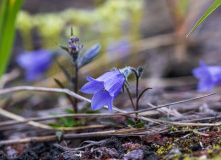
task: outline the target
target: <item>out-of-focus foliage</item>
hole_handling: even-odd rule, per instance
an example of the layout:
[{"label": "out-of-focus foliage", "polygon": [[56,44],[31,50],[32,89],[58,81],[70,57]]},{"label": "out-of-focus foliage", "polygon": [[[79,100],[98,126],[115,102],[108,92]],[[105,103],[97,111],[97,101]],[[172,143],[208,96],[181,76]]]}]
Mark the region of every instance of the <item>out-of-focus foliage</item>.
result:
[{"label": "out-of-focus foliage", "polygon": [[215,9],[221,5],[221,0],[216,0],[204,14],[201,18],[195,25],[192,29],[188,34],[187,36],[188,36],[202,23]]},{"label": "out-of-focus foliage", "polygon": [[0,6],[0,78],[4,73],[8,63],[8,61],[10,57],[11,52],[14,39],[14,35],[15,31],[14,26],[15,28],[15,23],[17,14],[23,2],[23,0],[2,0]]},{"label": "out-of-focus foliage", "polygon": [[[62,39],[62,34],[69,30],[69,28],[73,26],[74,34],[78,36],[81,32],[81,39],[89,41],[94,39],[95,36],[97,41],[101,42],[102,48],[106,48],[108,41],[107,37],[121,38],[126,35],[133,36],[130,40],[137,40],[139,33],[139,25],[141,21],[142,9],[143,0],[116,1],[108,0],[103,3],[99,6],[92,10],[85,10],[69,9],[59,13],[46,13],[42,14],[32,15],[24,11],[20,12],[18,20],[17,27],[22,35],[23,41],[24,46],[26,50],[32,49],[32,45],[25,42],[30,42],[30,34],[36,28],[38,32],[42,39],[42,47],[47,48],[55,47],[55,42],[61,42],[66,40]],[[69,32],[65,36],[65,37],[69,36]],[[126,26],[127,30],[122,28]],[[86,30],[87,34],[83,34]]]}]

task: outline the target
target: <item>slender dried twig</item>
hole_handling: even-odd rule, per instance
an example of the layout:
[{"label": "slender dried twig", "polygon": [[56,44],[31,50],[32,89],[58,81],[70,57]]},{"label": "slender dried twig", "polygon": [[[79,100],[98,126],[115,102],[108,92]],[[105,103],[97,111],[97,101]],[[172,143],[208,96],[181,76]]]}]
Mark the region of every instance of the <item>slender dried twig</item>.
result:
[{"label": "slender dried twig", "polygon": [[[69,95],[84,101],[91,103],[91,100],[77,94],[68,89],[51,88],[41,87],[23,86],[17,86],[19,87],[14,87],[1,90],[0,91],[0,96],[3,95],[14,92],[23,91],[34,91],[47,92],[51,92],[64,93],[69,94]],[[213,93],[201,96],[194,98],[184,100],[171,103],[157,106],[155,108],[151,108],[137,111],[129,112],[127,112],[123,110],[121,110],[115,107],[113,107],[113,110],[123,113],[127,113],[124,115],[133,114],[149,111],[154,110],[161,108],[170,106],[182,103],[184,103],[197,100],[204,98],[220,93],[221,91],[218,91]],[[107,108],[107,106],[104,107]]]},{"label": "slender dried twig", "polygon": [[21,91],[33,91],[46,92],[50,92],[65,93],[71,96],[79,99],[85,101],[90,102],[92,101],[75,93],[68,89],[52,88],[40,87],[24,86],[18,86],[16,87],[9,88],[1,90],[0,91],[0,96],[3,95],[10,93]]},{"label": "slender dried twig", "polygon": [[[104,137],[119,136],[123,137],[132,135],[137,132],[143,131],[143,129],[122,129],[118,130],[114,130],[99,132],[86,133],[74,134],[64,134],[62,138],[63,140],[76,139],[86,138],[97,137]],[[22,143],[31,143],[42,142],[57,141],[58,139],[58,137],[54,135],[50,136],[38,137],[32,137],[19,139],[11,140],[6,140],[0,141],[0,146],[3,145],[19,144]]]},{"label": "slender dried twig", "polygon": [[[12,121],[7,122],[9,123],[4,123],[0,125],[0,127],[5,126],[7,126],[17,124],[26,123],[32,126],[44,129],[53,130],[76,130],[85,129],[94,128],[109,127],[114,125],[94,125],[86,126],[70,127],[53,127],[39,123],[35,122],[34,121],[25,119],[25,118],[18,115],[12,113],[0,108],[0,114],[9,118],[10,118],[15,120],[17,120],[12,123]],[[115,126],[117,126],[116,124]]]},{"label": "slender dried twig", "polygon": [[[196,123],[178,122],[173,122],[165,121],[157,119],[152,118],[148,118],[140,116],[137,117],[140,119],[146,121],[151,121],[157,123],[163,123],[172,125],[181,126],[208,126],[206,127],[213,126],[220,126],[221,124],[221,122],[215,123]],[[16,124],[27,123],[32,125],[36,127],[39,127],[44,129],[59,130],[71,130],[84,129],[89,127],[87,126],[80,127],[66,128],[55,128],[48,126],[37,123],[29,120],[29,121],[23,118],[24,119],[19,119],[22,118],[21,117],[16,119],[20,122],[15,122]],[[3,126],[12,125],[12,122],[8,123],[10,122],[4,124],[4,121],[2,125],[2,123],[0,123],[1,125],[0,126]],[[2,114],[6,115],[7,111],[5,112],[2,108],[0,114]],[[119,114],[113,115],[110,115],[106,114],[109,116],[118,116],[120,115]],[[98,127],[97,128],[101,126],[97,125],[94,125],[92,128],[94,127],[94,128]],[[52,116],[50,117],[45,117],[46,120],[46,118],[50,119],[55,117]],[[76,116],[75,114],[71,115],[68,115],[68,117],[71,116]],[[42,118],[38,118],[38,120],[40,119],[44,119],[44,117]],[[134,117],[136,116],[134,115],[130,115]],[[12,116],[17,116],[17,115],[12,114],[14,115]],[[121,115],[125,115],[124,114],[120,114]],[[13,113],[8,112],[11,114]],[[84,115],[86,115],[85,113]],[[98,113],[97,115],[99,115]],[[101,113],[100,115],[102,115]],[[76,115],[78,116],[80,115]]]},{"label": "slender dried twig", "polygon": [[103,113],[101,114],[64,114],[51,116],[39,117],[27,118],[23,120],[19,121],[13,120],[8,121],[0,122],[0,127],[15,125],[22,124],[26,123],[30,121],[41,121],[55,119],[61,118],[76,117],[100,117],[98,118],[105,117],[118,117],[126,114],[124,112],[122,115],[114,114],[109,114]]},{"label": "slender dried twig", "polygon": [[[86,101],[90,103],[91,103],[91,100],[77,94],[68,89],[52,88],[39,87],[25,86],[17,86],[19,87],[14,87],[2,90],[0,90],[0,96],[3,95],[15,92],[22,91],[34,91],[47,92],[64,93],[68,94],[69,95],[84,101]],[[117,108],[115,107],[113,107],[113,111],[114,110],[118,112],[124,113],[126,113],[121,115],[125,115],[134,114]],[[108,106],[103,106],[106,108],[108,108]],[[136,117],[133,115],[131,115],[131,117]],[[152,121],[153,122],[150,118],[149,121]],[[147,117],[146,120],[148,119]]]},{"label": "slender dried twig", "polygon": [[[49,92],[53,92],[64,93],[69,94],[69,95],[84,101],[90,102],[92,101],[75,93],[67,89],[50,88],[40,87],[22,86],[18,86],[20,87],[16,87],[5,89],[0,91],[0,95],[4,95],[9,93],[27,90],[30,91],[36,91]],[[122,112],[115,115],[127,115],[131,114],[144,112],[161,108],[178,104],[192,101],[207,97],[220,93],[221,91],[220,91],[198,97],[176,102],[158,106],[154,108],[146,109],[138,111],[130,112],[113,107],[113,110],[120,112]],[[189,123],[175,122],[171,122],[155,119],[138,116],[138,118],[147,121],[151,121],[157,123],[164,123],[173,125],[186,126],[217,126],[221,124],[219,123],[212,124],[200,123],[202,124],[196,123]],[[130,115],[131,117],[135,117],[135,115]],[[107,106],[104,107],[107,108]],[[23,118],[22,120],[24,120]]]},{"label": "slender dried twig", "polygon": [[[18,115],[12,113],[0,108],[0,114],[7,117],[18,121],[22,121],[26,119]],[[31,121],[28,121],[27,124],[37,127],[45,129],[54,129],[52,127],[45,125],[35,122]]]}]

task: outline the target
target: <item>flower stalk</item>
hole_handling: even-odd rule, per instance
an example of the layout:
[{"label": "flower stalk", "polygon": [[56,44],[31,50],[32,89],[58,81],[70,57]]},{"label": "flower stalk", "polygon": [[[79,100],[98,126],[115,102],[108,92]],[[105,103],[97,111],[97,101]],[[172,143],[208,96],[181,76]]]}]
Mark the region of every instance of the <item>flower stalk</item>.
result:
[{"label": "flower stalk", "polygon": [[[78,73],[79,69],[77,64],[75,64],[75,77],[74,82],[75,80],[74,85],[75,83],[74,87],[74,90],[77,95],[78,93]],[[74,104],[73,109],[75,113],[78,113],[78,106],[77,108],[78,104],[78,99],[76,98],[74,98]]]},{"label": "flower stalk", "polygon": [[[138,92],[139,82],[139,78],[140,78],[137,72],[134,68],[130,69],[132,70],[135,76],[136,80],[136,98],[135,111],[138,111],[139,107],[138,109]],[[135,121],[137,125],[138,119],[138,113],[136,113],[136,116]]]},{"label": "flower stalk", "polygon": [[[76,94],[78,94],[78,90],[79,80],[78,82],[79,76],[79,72],[80,68],[86,65],[96,59],[101,48],[100,44],[96,44],[94,45],[90,48],[82,55],[82,53],[83,45],[80,44],[80,40],[79,38],[74,36],[73,34],[73,30],[71,27],[71,35],[67,46],[63,45],[59,45],[63,50],[67,51],[70,57],[74,67],[75,73],[74,77],[73,75],[72,77],[67,70],[62,65],[58,64],[60,68],[66,77],[69,83],[71,88],[73,89]],[[72,106],[75,113],[78,113],[78,101],[76,97],[73,102],[74,102]]]}]

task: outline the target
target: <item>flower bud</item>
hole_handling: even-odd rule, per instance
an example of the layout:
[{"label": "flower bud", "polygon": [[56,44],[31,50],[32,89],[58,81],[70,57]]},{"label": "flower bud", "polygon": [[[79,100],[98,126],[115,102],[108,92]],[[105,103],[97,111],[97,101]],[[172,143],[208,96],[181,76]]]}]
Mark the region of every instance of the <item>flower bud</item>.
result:
[{"label": "flower bud", "polygon": [[142,66],[139,66],[137,70],[138,76],[140,78],[142,76],[144,69]]},{"label": "flower bud", "polygon": [[126,79],[127,81],[127,77],[132,73],[132,70],[130,70],[134,68],[132,67],[128,66],[124,68],[119,70],[122,75],[124,75],[124,76]]}]

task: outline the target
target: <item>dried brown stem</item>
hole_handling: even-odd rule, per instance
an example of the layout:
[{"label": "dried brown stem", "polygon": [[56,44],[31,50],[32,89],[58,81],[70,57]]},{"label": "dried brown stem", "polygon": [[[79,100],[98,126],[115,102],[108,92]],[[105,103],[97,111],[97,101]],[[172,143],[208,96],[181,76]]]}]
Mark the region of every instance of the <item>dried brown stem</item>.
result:
[{"label": "dried brown stem", "polygon": [[[119,130],[115,130],[100,132],[85,133],[77,134],[64,134],[63,136],[63,140],[76,139],[84,138],[99,137],[110,137],[114,135],[117,136],[127,136],[134,133],[142,131],[142,129],[123,129]],[[58,141],[58,137],[53,135],[52,136],[36,137],[32,137],[20,139],[12,140],[6,140],[0,141],[0,146],[3,145],[9,145],[13,144],[28,143],[45,142],[54,141]]]},{"label": "dried brown stem", "polygon": [[[7,89],[2,90],[0,91],[0,95],[8,94],[8,93],[20,91],[25,90],[34,91],[38,91],[53,92],[66,93],[73,97],[78,98],[85,101],[90,102],[92,101],[75,93],[67,89],[48,88],[40,87],[33,87],[25,86],[21,86],[19,87],[15,87]],[[207,97],[220,93],[221,91],[220,91],[198,97],[185,100],[172,103],[158,106],[154,108],[146,109],[138,111],[130,112],[129,112],[113,107],[113,110],[120,112],[122,112],[114,115],[126,115],[144,112],[161,108],[178,104],[192,101]],[[211,123],[189,123],[175,122],[171,122],[155,119],[138,116],[139,119],[147,121],[151,121],[157,123],[164,123],[172,125],[185,126],[217,126],[221,125],[221,123],[209,124]],[[129,115],[132,117],[137,117],[134,115]],[[107,108],[107,106],[104,107]]]},{"label": "dried brown stem", "polygon": [[[6,89],[0,90],[0,96],[3,95],[10,93],[21,91],[34,91],[47,92],[51,92],[64,93],[69,94],[69,95],[84,101],[91,103],[91,100],[77,94],[67,89],[52,88],[38,87],[24,86],[20,86],[18,87],[14,87]],[[116,112],[126,113],[122,115],[126,115],[140,113],[148,111],[154,110],[165,107],[172,106],[177,104],[184,103],[197,100],[211,96],[217,94],[221,92],[221,90],[210,94],[205,95],[194,98],[184,100],[171,103],[157,106],[155,108],[151,108],[137,111],[129,112],[127,112],[123,110],[119,109],[115,107],[113,107],[113,110],[118,111]],[[104,107],[107,108],[107,106]],[[119,114],[118,114],[116,115],[121,115]]]}]

